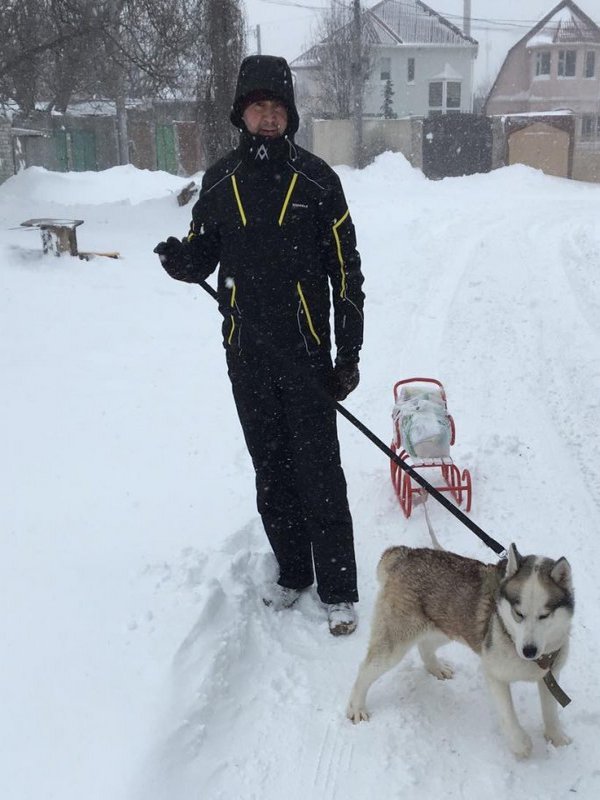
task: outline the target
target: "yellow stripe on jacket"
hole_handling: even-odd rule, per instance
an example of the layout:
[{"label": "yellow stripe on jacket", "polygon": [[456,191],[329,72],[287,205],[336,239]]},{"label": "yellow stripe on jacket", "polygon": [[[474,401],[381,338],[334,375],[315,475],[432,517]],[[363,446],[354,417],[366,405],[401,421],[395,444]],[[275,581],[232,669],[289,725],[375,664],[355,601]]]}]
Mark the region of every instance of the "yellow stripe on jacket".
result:
[{"label": "yellow stripe on jacket", "polygon": [[298,173],[294,173],[291,180],[284,202],[281,211],[278,222],[279,226],[281,227],[283,222],[288,205],[298,177]]},{"label": "yellow stripe on jacket", "polygon": [[310,331],[313,337],[320,346],[321,341],[315,330],[310,313],[307,302],[303,293],[300,282],[297,282],[297,289],[305,314]]},{"label": "yellow stripe on jacket", "polygon": [[341,280],[340,291],[340,297],[345,298],[346,296],[346,273],[344,260],[342,252],[341,244],[338,232],[338,229],[341,225],[349,216],[349,210],[347,209],[345,213],[332,227],[334,237],[336,244],[337,254],[340,265]]},{"label": "yellow stripe on jacket", "polygon": [[235,197],[242,222],[245,227],[247,223],[247,220],[241,200],[236,180],[235,175],[231,175],[231,180]]}]

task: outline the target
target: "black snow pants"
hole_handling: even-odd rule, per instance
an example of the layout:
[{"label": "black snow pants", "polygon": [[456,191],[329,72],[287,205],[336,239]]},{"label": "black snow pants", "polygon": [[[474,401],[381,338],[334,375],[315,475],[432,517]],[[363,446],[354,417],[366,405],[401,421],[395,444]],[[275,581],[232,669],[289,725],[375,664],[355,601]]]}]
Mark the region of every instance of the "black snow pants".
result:
[{"label": "black snow pants", "polygon": [[316,575],[318,596],[325,603],[358,602],[352,523],[348,504],[346,483],[340,460],[335,408],[318,387],[326,388],[332,380],[332,365],[329,355],[306,357],[299,362],[273,361],[227,352],[228,369],[238,414],[256,474],[257,505],[266,533],[280,569],[279,582],[281,586],[302,589],[312,584]]}]

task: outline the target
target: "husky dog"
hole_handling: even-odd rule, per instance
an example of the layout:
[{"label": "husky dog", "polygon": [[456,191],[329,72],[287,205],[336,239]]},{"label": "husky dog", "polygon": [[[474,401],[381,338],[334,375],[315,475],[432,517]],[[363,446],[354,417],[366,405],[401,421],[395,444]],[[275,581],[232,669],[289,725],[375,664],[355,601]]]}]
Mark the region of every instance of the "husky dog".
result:
[{"label": "husky dog", "polygon": [[530,555],[522,557],[512,543],[507,557],[494,566],[443,550],[425,548],[391,547],[384,552],[377,569],[380,588],[375,607],[368,652],[361,666],[349,699],[346,716],[355,723],[368,719],[366,696],[372,683],[397,664],[415,643],[426,668],[437,679],[452,678],[453,670],[436,658],[435,650],[449,640],[460,640],[479,655],[510,749],[519,758],[530,756],[532,741],[518,721],[511,697],[510,684],[514,681],[532,681],[538,683],[546,739],[557,747],[571,742],[559,723],[556,701],[543,679],[550,669],[555,677],[566,661],[570,626],[574,605],[570,565],[564,557],[557,560]]}]

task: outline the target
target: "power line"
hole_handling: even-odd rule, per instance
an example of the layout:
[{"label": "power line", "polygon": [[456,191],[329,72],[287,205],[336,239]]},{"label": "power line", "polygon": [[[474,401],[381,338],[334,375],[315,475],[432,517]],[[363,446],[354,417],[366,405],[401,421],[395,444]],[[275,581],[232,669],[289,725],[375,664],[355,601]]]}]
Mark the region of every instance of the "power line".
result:
[{"label": "power line", "polygon": [[320,6],[305,4],[306,3],[293,2],[293,0],[262,0],[260,1],[270,4],[284,6],[288,6],[302,8],[306,9],[323,10],[328,10],[328,6]]},{"label": "power line", "polygon": [[[540,22],[540,19],[532,20],[477,17],[471,17],[472,26],[478,31],[501,32],[511,32],[515,30],[529,30]],[[263,2],[276,5],[301,8],[322,11],[329,11],[329,6],[310,5],[292,0],[260,0]],[[462,15],[433,10],[437,14],[448,21],[461,23],[464,19]],[[397,5],[401,6],[414,12],[416,4],[397,1]],[[339,5],[348,5],[340,0],[332,0]]]}]

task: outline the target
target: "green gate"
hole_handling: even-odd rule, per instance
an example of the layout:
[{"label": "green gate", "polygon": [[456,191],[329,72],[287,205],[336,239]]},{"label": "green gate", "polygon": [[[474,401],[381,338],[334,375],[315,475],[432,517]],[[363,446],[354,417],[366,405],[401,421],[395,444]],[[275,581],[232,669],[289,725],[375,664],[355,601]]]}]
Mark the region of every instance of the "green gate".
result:
[{"label": "green gate", "polygon": [[54,135],[58,171],[97,171],[96,146],[96,138],[93,132],[81,130],[66,131],[57,129]]},{"label": "green gate", "polygon": [[80,130],[74,130],[70,132],[71,142],[71,169],[74,171],[97,171],[96,146],[96,138],[94,133],[90,131]]},{"label": "green gate", "polygon": [[62,130],[54,131],[54,139],[57,162],[57,167],[58,171],[65,172],[69,170],[68,144],[66,131]]},{"label": "green gate", "polygon": [[174,174],[178,174],[178,168],[176,152],[175,133],[174,129],[172,125],[157,124],[155,127],[156,149],[157,155],[157,168]]}]

